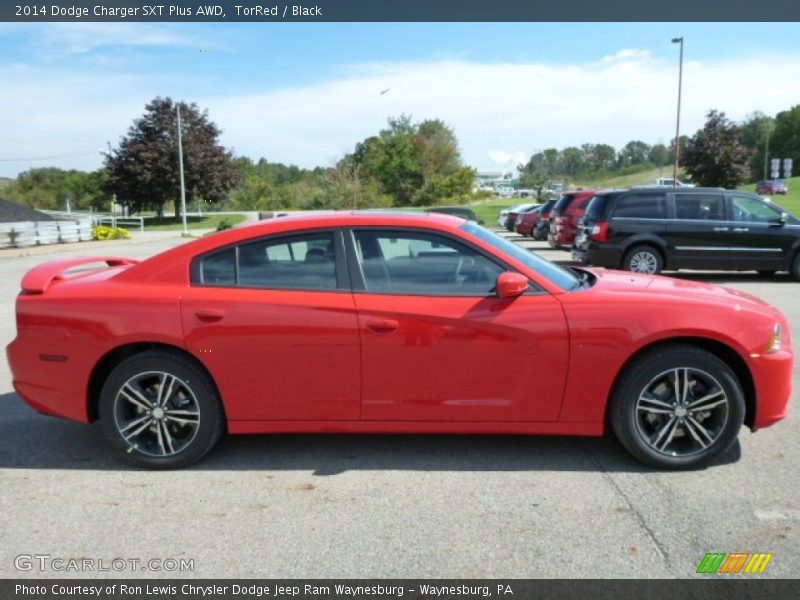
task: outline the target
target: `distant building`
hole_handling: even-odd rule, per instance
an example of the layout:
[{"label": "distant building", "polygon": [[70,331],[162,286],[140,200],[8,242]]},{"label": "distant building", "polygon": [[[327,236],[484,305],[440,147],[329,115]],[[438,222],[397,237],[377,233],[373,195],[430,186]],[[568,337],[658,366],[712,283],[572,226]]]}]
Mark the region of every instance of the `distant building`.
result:
[{"label": "distant building", "polygon": [[478,171],[476,177],[474,188],[476,191],[483,190],[491,191],[499,195],[510,195],[518,186],[518,180],[512,172],[494,171]]}]

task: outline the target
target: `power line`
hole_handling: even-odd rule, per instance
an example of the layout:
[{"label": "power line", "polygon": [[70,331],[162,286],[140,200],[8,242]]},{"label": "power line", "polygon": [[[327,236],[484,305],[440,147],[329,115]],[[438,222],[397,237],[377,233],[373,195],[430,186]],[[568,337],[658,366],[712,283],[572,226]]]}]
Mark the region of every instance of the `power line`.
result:
[{"label": "power line", "polygon": [[76,152],[58,155],[57,155],[23,158],[0,158],[0,162],[28,162],[52,160],[85,156],[102,152],[98,149],[92,149],[94,150],[80,152]]}]

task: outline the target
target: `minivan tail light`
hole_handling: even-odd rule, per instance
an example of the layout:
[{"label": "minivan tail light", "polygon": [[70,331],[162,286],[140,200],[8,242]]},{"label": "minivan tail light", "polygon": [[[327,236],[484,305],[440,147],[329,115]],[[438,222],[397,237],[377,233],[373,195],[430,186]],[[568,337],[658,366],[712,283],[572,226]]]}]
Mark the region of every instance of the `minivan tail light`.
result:
[{"label": "minivan tail light", "polygon": [[606,242],[608,238],[608,222],[597,222],[593,227],[591,231],[591,236],[594,241],[601,242]]}]

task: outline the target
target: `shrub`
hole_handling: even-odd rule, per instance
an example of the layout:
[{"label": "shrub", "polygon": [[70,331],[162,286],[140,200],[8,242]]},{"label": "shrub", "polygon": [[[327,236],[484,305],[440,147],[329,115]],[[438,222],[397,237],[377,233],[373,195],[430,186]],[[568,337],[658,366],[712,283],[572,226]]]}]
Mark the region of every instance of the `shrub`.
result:
[{"label": "shrub", "polygon": [[103,241],[103,240],[120,239],[130,239],[130,234],[126,229],[119,227],[112,227],[101,225],[97,225],[92,230],[92,235],[93,239]]},{"label": "shrub", "polygon": [[216,228],[217,232],[225,230],[230,229],[234,226],[233,225],[227,218],[223,218],[218,224]]}]

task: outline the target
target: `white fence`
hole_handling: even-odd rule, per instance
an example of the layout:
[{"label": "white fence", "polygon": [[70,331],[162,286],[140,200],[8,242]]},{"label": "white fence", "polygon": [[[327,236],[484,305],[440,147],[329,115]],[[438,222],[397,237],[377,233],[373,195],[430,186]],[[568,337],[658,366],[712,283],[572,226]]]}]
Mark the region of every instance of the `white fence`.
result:
[{"label": "white fence", "polygon": [[0,223],[0,248],[29,246],[71,242],[88,241],[92,239],[92,219],[84,217],[72,220],[18,222],[10,223]]},{"label": "white fence", "polygon": [[97,225],[106,225],[112,227],[129,227],[132,225],[138,226],[140,231],[144,233],[144,218],[142,217],[129,216],[125,217],[109,216],[102,216],[96,215],[92,218]]}]

